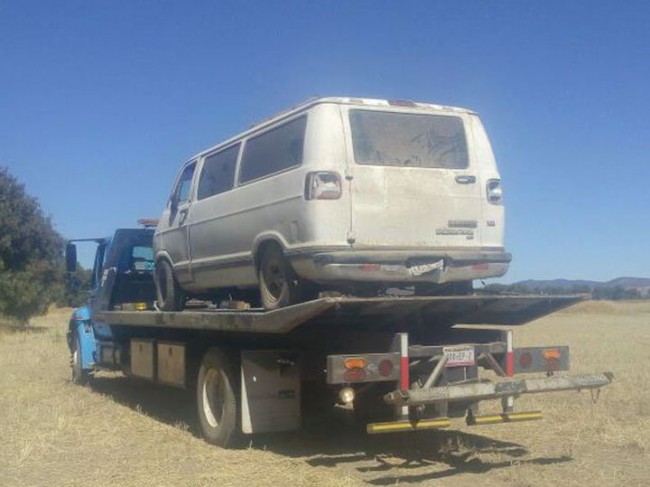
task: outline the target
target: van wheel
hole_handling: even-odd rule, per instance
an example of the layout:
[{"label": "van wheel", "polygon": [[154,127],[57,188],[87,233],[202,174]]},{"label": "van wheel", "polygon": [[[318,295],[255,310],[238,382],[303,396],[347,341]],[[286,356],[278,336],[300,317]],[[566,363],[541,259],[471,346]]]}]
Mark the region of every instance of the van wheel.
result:
[{"label": "van wheel", "polygon": [[236,393],[238,381],[237,370],[232,360],[223,352],[215,348],[211,348],[204,355],[199,371],[197,385],[197,401],[199,421],[204,438],[209,443],[226,448],[237,445],[241,437],[241,433],[238,427],[239,407]]},{"label": "van wheel", "polygon": [[281,249],[276,246],[270,246],[263,250],[260,260],[259,275],[261,301],[264,308],[269,310],[285,307],[297,303],[300,299],[300,284],[299,280],[291,266],[284,256]]},{"label": "van wheel", "polygon": [[185,301],[183,293],[175,277],[170,263],[166,260],[162,260],[157,263],[155,270],[155,279],[157,298],[157,304],[159,309],[163,311],[181,311],[184,307]]}]

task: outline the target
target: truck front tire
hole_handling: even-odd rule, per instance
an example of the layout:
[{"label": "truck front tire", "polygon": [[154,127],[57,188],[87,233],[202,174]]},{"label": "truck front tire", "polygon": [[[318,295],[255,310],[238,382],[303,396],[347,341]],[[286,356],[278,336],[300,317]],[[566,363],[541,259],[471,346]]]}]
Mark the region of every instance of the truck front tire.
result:
[{"label": "truck front tire", "polygon": [[90,380],[91,376],[89,371],[82,368],[81,361],[81,350],[79,340],[76,336],[73,341],[73,347],[71,359],[72,379],[74,383],[79,385],[83,385],[87,384]]},{"label": "truck front tire", "polygon": [[204,438],[209,443],[226,448],[236,446],[241,438],[241,430],[239,426],[239,404],[237,391],[239,381],[238,368],[234,360],[221,350],[212,347],[205,353],[198,373],[197,390],[197,405],[199,421]]}]

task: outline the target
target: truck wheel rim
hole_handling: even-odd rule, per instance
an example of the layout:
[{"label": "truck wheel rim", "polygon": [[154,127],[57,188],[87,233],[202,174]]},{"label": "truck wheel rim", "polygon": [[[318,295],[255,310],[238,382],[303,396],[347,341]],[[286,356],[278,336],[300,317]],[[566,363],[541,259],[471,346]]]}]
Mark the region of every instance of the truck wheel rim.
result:
[{"label": "truck wheel rim", "polygon": [[215,369],[209,369],[206,374],[202,389],[202,401],[205,417],[209,425],[214,428],[218,427],[223,413],[223,383],[220,372]]}]

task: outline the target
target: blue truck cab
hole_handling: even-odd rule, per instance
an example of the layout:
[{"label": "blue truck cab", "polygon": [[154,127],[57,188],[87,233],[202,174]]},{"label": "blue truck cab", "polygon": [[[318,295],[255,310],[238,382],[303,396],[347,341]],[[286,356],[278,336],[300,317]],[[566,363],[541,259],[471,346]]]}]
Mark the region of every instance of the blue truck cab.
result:
[{"label": "blue truck cab", "polygon": [[[155,288],[153,278],[154,266],[152,245],[153,229],[147,227],[138,229],[118,229],[110,237],[70,240],[66,246],[66,262],[68,272],[75,272],[77,259],[75,242],[93,242],[97,244],[91,282],[91,288],[87,305],[77,309],[72,313],[67,334],[67,339],[71,354],[72,377],[75,382],[84,383],[88,381],[94,368],[100,361],[106,363],[98,355],[98,344],[114,342],[114,334],[111,326],[96,318],[97,312],[117,310],[153,309],[155,298]],[[112,346],[112,364],[117,366],[121,360],[116,360],[115,347]]]}]

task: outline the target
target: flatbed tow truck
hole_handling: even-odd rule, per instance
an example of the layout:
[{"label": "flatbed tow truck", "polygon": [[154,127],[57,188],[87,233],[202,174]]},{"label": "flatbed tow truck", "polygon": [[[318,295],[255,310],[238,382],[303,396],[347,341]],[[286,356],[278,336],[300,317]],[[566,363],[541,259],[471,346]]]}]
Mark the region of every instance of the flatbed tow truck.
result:
[{"label": "flatbed tow truck", "polygon": [[[523,394],[600,388],[612,382],[611,372],[569,376],[569,347],[559,345],[514,348],[512,329],[582,300],[584,296],[494,296],[480,295],[442,296],[324,297],[272,311],[257,309],[237,309],[242,303],[226,302],[219,306],[192,307],[180,312],[156,311],[151,245],[153,229],[119,229],[109,238],[86,239],[97,244],[89,304],[72,312],[68,334],[73,381],[86,384],[100,370],[121,371],[128,376],[168,386],[195,389],[198,417],[205,440],[225,448],[239,443],[248,434],[298,430],[304,410],[333,408],[337,404],[354,411],[370,435],[450,427],[455,417],[471,426],[541,419],[541,411],[515,411],[515,398]],[[479,415],[479,403],[486,400],[501,400],[502,414]],[[72,240],[65,249],[69,272],[76,267],[76,249]],[[479,369],[491,370],[496,380],[479,376]],[[501,325],[500,329],[477,327],[472,325]],[[543,373],[529,379],[520,374]]]}]

